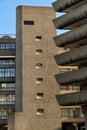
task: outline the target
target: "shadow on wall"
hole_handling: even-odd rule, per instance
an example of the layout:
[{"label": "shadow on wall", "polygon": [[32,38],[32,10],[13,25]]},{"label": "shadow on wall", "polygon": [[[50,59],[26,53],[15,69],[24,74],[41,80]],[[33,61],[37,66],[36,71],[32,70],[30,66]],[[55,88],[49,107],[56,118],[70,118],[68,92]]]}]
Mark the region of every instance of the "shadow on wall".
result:
[{"label": "shadow on wall", "polygon": [[62,130],[62,128],[56,128],[58,129],[54,129],[57,130]]}]

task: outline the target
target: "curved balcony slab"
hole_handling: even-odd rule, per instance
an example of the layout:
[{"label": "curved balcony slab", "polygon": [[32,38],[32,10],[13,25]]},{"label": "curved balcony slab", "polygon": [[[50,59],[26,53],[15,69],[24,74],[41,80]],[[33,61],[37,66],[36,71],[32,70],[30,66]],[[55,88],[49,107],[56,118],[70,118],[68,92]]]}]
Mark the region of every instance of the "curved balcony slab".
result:
[{"label": "curved balcony slab", "polygon": [[67,72],[60,74],[55,75],[55,77],[59,85],[80,85],[84,83],[87,83],[87,67],[86,67],[73,71]]},{"label": "curved balcony slab", "polygon": [[53,20],[54,24],[57,29],[67,28],[68,30],[73,28],[77,26],[77,27],[80,26],[81,26],[87,23],[87,4],[86,4],[82,6],[81,6],[78,8],[74,10],[69,13],[62,16]]},{"label": "curved balcony slab", "polygon": [[82,91],[73,93],[66,94],[56,95],[56,98],[59,104],[59,105],[64,106],[78,105],[87,105],[87,90]]},{"label": "curved balcony slab", "polygon": [[[84,25],[74,29],[71,31],[65,33],[58,36],[54,37],[55,44],[59,47],[70,46],[74,46],[75,45],[76,47],[76,43],[77,41],[77,46],[81,45],[82,42],[83,46],[85,44],[85,40],[87,37],[87,24]],[[87,44],[87,41],[86,42]]]},{"label": "curved balcony slab", "polygon": [[77,66],[78,64],[78,66],[82,64],[87,63],[87,45],[83,46],[82,46],[78,48],[74,49],[64,53],[57,55],[54,56],[57,64],[60,65],[73,65]]},{"label": "curved balcony slab", "polygon": [[80,6],[87,2],[86,0],[58,0],[52,3],[53,7],[56,12],[63,12],[61,11],[65,12],[68,12],[74,9],[75,9]]}]

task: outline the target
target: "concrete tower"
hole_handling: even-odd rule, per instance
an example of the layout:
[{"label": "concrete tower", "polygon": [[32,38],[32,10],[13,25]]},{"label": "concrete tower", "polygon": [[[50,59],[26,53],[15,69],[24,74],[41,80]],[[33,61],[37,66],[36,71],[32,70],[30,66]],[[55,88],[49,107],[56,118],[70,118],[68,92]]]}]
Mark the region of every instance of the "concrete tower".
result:
[{"label": "concrete tower", "polygon": [[51,7],[34,7],[24,6],[20,6],[18,7],[17,8],[17,18],[16,16],[17,21],[16,46],[16,106],[15,110],[16,112],[10,115],[9,116],[9,130],[57,130],[61,130],[60,119],[60,110],[57,104],[57,102],[55,98],[55,95],[59,93],[59,89],[57,83],[56,83],[54,75],[57,71],[57,66],[54,60],[53,56],[57,53],[57,49],[54,43],[53,38],[56,34],[56,30],[51,20],[55,18],[55,13]]}]

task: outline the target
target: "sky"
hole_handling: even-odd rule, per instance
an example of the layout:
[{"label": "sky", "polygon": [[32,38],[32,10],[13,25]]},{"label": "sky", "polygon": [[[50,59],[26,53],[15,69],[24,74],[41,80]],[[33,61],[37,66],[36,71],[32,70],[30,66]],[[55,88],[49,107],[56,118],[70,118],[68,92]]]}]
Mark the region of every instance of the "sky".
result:
[{"label": "sky", "polygon": [[16,32],[16,7],[20,5],[35,6],[52,6],[52,2],[53,4],[54,0],[0,0],[0,35],[5,34],[15,34]]},{"label": "sky", "polygon": [[[16,7],[20,5],[35,6],[48,6],[52,7],[52,3],[57,0],[0,0],[0,36],[7,34],[11,34],[15,35],[16,33]],[[60,34],[65,32],[67,31],[61,30],[56,31],[59,33],[57,34]],[[60,14],[58,13],[58,15],[62,15]]]}]

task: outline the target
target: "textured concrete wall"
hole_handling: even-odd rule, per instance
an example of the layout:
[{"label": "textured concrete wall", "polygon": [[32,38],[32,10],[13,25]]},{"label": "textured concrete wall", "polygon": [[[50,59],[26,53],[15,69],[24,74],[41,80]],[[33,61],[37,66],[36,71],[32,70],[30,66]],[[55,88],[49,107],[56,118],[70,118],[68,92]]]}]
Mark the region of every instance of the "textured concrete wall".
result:
[{"label": "textured concrete wall", "polygon": [[[17,8],[17,39],[16,44],[17,42],[16,55],[16,103],[15,124],[15,130],[44,130],[60,130],[61,128],[60,115],[60,109],[58,105],[56,100],[55,95],[59,93],[59,89],[55,79],[54,74],[58,71],[57,66],[54,59],[54,55],[57,53],[57,49],[54,43],[53,38],[56,34],[56,31],[52,22],[52,21],[55,17],[55,13],[52,8],[46,7],[31,7],[25,6],[21,7],[21,6]],[[37,115],[37,110],[39,108],[43,108],[45,112],[41,115]],[[34,21],[34,25],[24,25],[24,21]],[[43,93],[44,95],[41,99],[37,99],[37,93]],[[41,83],[36,83],[36,78],[43,78],[43,82]],[[37,69],[36,66],[37,63],[41,63],[43,64],[42,68]],[[38,49],[42,49],[42,54],[38,55],[36,53],[37,48]],[[42,38],[40,41],[36,40],[36,36],[42,36]]]}]

